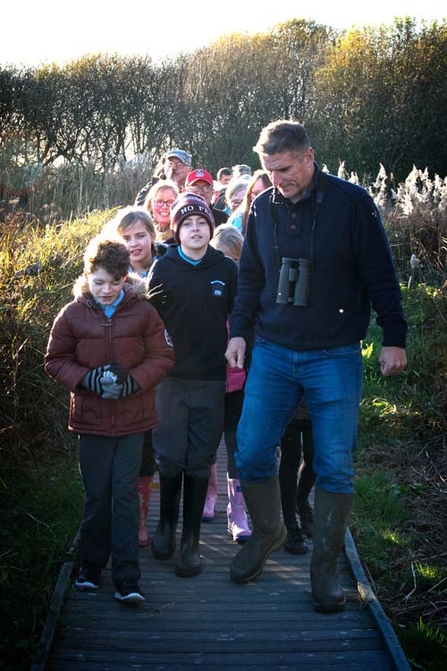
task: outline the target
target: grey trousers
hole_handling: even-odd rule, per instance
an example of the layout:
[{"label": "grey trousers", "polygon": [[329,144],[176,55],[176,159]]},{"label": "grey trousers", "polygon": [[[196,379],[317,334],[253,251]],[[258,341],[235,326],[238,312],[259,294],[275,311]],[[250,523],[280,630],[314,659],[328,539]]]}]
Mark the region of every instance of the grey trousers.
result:
[{"label": "grey trousers", "polygon": [[139,503],[137,491],[137,481],[141,464],[144,437],[144,433],[115,438],[80,434],[78,442],[79,466],[85,491],[84,512],[80,532],[80,549],[81,565],[85,568],[101,569],[105,567],[111,553],[112,565],[112,577],[115,587],[119,588],[125,582],[137,583],[140,577],[138,536],[139,520]]},{"label": "grey trousers", "polygon": [[155,398],[158,422],[152,434],[156,463],[160,474],[171,477],[183,471],[189,477],[209,477],[211,466],[215,461],[217,449],[222,435],[224,418],[225,381],[186,380],[167,376],[155,389]]}]

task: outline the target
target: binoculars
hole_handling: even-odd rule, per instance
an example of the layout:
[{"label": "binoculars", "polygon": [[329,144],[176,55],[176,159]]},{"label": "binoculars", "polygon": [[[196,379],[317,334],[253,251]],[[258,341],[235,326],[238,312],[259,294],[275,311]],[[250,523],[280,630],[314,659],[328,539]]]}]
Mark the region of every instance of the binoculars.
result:
[{"label": "binoculars", "polygon": [[308,297],[310,272],[312,263],[311,259],[299,258],[301,259],[295,259],[283,257],[280,272],[279,282],[276,301],[277,304],[300,306],[306,306]]}]

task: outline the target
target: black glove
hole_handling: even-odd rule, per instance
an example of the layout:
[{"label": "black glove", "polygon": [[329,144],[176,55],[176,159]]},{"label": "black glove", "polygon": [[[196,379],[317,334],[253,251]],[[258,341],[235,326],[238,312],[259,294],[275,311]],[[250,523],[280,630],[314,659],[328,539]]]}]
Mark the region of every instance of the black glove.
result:
[{"label": "black glove", "polygon": [[[134,393],[139,389],[139,385],[127,371],[117,363],[112,362],[104,366],[105,374],[108,378],[114,376],[117,386],[121,386],[121,397],[127,397]],[[110,386],[111,394],[113,389]]]},{"label": "black glove", "polygon": [[110,369],[110,365],[106,363],[106,365],[93,369],[85,375],[82,381],[81,386],[91,390],[94,393],[105,399],[111,399],[116,400],[122,396],[123,385],[117,383],[117,376]]},{"label": "black glove", "polygon": [[102,391],[100,380],[104,373],[104,367],[103,366],[92,369],[88,372],[84,377],[80,385],[90,390],[97,395],[101,395]]},{"label": "black glove", "polygon": [[139,385],[138,384],[130,374],[128,373],[123,384],[123,388],[121,394],[123,398],[130,395],[134,393],[139,389]]},{"label": "black glove", "polygon": [[115,362],[112,362],[105,365],[104,369],[108,371],[115,376],[115,381],[119,384],[123,384],[125,381],[128,374],[127,370]]}]

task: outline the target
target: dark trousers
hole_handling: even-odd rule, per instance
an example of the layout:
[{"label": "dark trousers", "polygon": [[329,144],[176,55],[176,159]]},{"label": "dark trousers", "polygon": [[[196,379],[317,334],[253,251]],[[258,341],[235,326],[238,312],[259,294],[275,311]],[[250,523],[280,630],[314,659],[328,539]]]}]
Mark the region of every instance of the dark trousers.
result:
[{"label": "dark trousers", "polygon": [[[315,481],[315,474],[312,467],[314,452],[311,422],[302,423],[292,420],[287,427],[281,442],[281,459],[279,471],[283,516],[286,527],[290,528],[296,524],[296,511],[297,491],[307,500]],[[299,471],[299,482],[297,485],[297,477]],[[300,462],[302,458],[301,468]]]},{"label": "dark trousers", "polygon": [[79,457],[79,465],[85,492],[84,513],[80,531],[80,549],[81,563],[83,567],[101,569],[105,567],[111,553],[112,563],[112,580],[117,588],[124,582],[138,582],[140,576],[138,539],[139,517],[139,504],[137,490],[137,480],[141,464],[144,434],[135,434],[116,438],[80,434],[78,443]]},{"label": "dark trousers", "polygon": [[221,381],[184,380],[180,378],[167,377],[155,388],[156,407],[158,420],[157,427],[153,431],[153,443],[157,466],[160,474],[170,478],[183,471],[188,476],[199,478],[209,478],[211,466],[215,461],[217,449],[222,435],[224,419],[225,382]]}]

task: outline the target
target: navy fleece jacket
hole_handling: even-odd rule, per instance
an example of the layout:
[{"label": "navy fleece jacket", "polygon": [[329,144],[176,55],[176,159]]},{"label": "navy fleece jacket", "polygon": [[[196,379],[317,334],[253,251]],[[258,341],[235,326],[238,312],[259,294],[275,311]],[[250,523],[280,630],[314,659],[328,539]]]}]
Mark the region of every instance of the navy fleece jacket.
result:
[{"label": "navy fleece jacket", "polygon": [[175,363],[170,376],[198,380],[224,380],[226,376],[226,366],[225,353],[227,345],[227,319],[233,307],[237,285],[237,266],[235,262],[220,251],[209,246],[205,255],[198,265],[191,265],[179,255],[177,246],[171,245],[163,256],[152,266],[149,278],[151,301],[165,324],[174,345]]},{"label": "navy fleece jacket", "polygon": [[[273,188],[262,193],[252,204],[240,262],[237,301],[230,320],[231,336],[249,337],[254,323],[257,335],[275,343],[297,351],[329,348],[360,341],[365,337],[370,320],[371,306],[377,314],[377,323],[383,328],[383,345],[405,347],[406,325],[401,303],[401,293],[390,249],[379,213],[372,199],[364,188],[330,175],[323,174],[315,163],[315,174],[309,193],[294,205]],[[280,269],[279,257],[312,259],[307,306],[280,305],[276,303]]]}]

